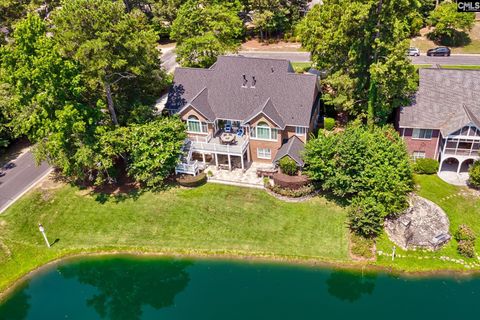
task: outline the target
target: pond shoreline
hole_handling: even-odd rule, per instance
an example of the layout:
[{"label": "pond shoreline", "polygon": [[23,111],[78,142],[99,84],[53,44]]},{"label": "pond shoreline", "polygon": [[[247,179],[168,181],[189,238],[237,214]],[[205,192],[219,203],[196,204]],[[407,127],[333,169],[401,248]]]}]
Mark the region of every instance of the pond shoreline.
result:
[{"label": "pond shoreline", "polygon": [[30,278],[48,268],[69,260],[76,260],[85,257],[106,257],[121,256],[135,258],[135,257],[154,258],[156,257],[185,259],[230,261],[239,262],[246,261],[273,264],[310,267],[323,269],[332,268],[348,271],[359,271],[369,273],[379,273],[390,274],[396,276],[409,278],[434,277],[466,277],[480,274],[480,270],[452,270],[408,271],[371,264],[371,261],[332,261],[310,258],[303,259],[299,257],[294,258],[290,257],[249,253],[251,254],[233,253],[224,254],[218,253],[169,251],[154,251],[122,250],[99,250],[89,252],[69,253],[47,262],[34,268],[13,281],[3,289],[0,288],[0,303],[2,303],[19,287],[23,284]]}]

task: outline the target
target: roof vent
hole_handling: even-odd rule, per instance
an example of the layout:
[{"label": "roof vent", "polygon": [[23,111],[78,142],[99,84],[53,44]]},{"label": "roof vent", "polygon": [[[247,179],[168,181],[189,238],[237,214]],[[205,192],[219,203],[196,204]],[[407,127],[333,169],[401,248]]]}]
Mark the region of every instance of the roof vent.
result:
[{"label": "roof vent", "polygon": [[243,74],[243,82],[242,87],[246,87],[247,85],[248,80],[247,79],[245,74]]},{"label": "roof vent", "polygon": [[271,71],[273,74],[274,71],[274,67],[272,65],[271,67]]},{"label": "roof vent", "polygon": [[252,83],[251,88],[255,88],[256,82],[256,80],[255,76],[252,76]]}]

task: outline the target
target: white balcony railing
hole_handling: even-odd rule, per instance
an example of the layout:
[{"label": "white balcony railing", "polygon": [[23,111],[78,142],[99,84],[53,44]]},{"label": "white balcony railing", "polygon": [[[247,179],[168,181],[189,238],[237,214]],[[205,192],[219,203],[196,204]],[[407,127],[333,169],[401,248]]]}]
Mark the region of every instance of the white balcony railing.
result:
[{"label": "white balcony railing", "polygon": [[180,173],[196,175],[198,172],[200,168],[199,167],[198,161],[192,161],[194,162],[185,163],[181,163],[176,166],[175,171],[176,174]]},{"label": "white balcony railing", "polygon": [[223,154],[237,155],[242,156],[248,146],[249,142],[248,137],[239,145],[225,145],[216,143],[212,140],[209,142],[203,142],[191,141],[192,145],[191,147],[193,151],[204,152],[218,153]]},{"label": "white balcony railing", "polygon": [[468,156],[472,156],[474,157],[479,156],[479,150],[472,149],[450,148],[445,148],[443,153],[446,155],[451,155]]}]

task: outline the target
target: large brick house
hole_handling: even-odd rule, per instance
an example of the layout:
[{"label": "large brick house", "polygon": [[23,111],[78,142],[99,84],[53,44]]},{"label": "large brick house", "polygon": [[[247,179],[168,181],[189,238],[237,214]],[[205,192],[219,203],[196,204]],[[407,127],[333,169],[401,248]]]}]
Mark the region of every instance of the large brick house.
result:
[{"label": "large brick house", "polygon": [[174,75],[174,82],[169,92],[166,108],[173,114],[178,114],[187,124],[189,140],[186,145],[186,155],[176,172],[195,173],[193,158],[200,158],[200,163],[206,164],[206,157],[219,166],[221,159],[232,169],[232,158],[236,159],[243,170],[249,162],[258,162],[274,164],[282,157],[289,155],[299,166],[303,165],[300,153],[311,132],[316,129],[320,107],[320,94],[318,76],[311,74],[296,74],[289,61],[276,59],[250,58],[239,56],[220,56],[215,64],[208,69],[194,68],[176,68]]},{"label": "large brick house", "polygon": [[420,81],[419,88],[412,105],[399,109],[397,127],[407,146],[409,152],[413,159],[422,158],[432,158],[440,161],[439,171],[451,171],[459,173],[467,172],[470,165],[479,158],[480,140],[480,71],[470,70],[444,69],[420,69]]}]

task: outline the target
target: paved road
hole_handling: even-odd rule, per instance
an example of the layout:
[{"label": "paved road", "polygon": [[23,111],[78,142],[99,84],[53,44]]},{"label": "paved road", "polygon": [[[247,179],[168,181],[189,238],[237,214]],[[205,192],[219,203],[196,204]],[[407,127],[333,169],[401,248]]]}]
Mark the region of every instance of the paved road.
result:
[{"label": "paved road", "polygon": [[37,182],[49,172],[51,168],[47,163],[43,163],[39,166],[36,166],[31,152],[27,152],[6,164],[4,167],[0,169],[0,213],[2,212],[29,188]]},{"label": "paved road", "polygon": [[175,47],[165,47],[161,49],[162,53],[161,57],[162,65],[168,73],[173,73],[174,69],[179,65],[176,61]]},{"label": "paved road", "polygon": [[281,59],[285,59],[289,60],[293,62],[310,62],[310,52],[287,52],[265,51],[239,51],[238,55],[242,55],[247,57],[270,58]]},{"label": "paved road", "polygon": [[429,57],[424,55],[417,57],[412,57],[412,62],[415,64],[430,64],[451,65],[480,65],[480,55],[452,55],[449,57]]}]

